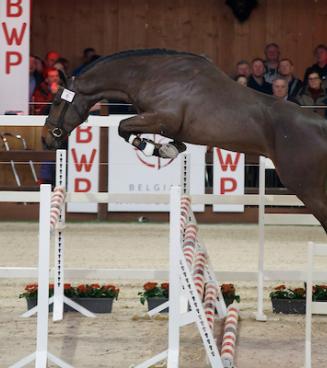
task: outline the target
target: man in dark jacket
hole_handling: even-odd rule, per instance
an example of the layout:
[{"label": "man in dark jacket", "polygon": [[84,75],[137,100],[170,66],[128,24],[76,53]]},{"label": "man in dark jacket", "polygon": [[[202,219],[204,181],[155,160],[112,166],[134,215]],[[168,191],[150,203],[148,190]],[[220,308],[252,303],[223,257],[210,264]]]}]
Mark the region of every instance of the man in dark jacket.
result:
[{"label": "man in dark jacket", "polygon": [[293,75],[293,63],[290,59],[286,58],[285,58],[281,60],[280,61],[278,69],[279,75],[280,76],[288,82],[288,96],[294,98],[298,94],[301,89],[303,84],[301,80],[297,78]]},{"label": "man in dark jacket", "polygon": [[256,58],[252,60],[251,67],[252,73],[249,78],[247,86],[255,90],[268,94],[272,94],[272,85],[269,83],[267,83],[264,77],[265,72],[265,68],[263,59],[259,58]]}]

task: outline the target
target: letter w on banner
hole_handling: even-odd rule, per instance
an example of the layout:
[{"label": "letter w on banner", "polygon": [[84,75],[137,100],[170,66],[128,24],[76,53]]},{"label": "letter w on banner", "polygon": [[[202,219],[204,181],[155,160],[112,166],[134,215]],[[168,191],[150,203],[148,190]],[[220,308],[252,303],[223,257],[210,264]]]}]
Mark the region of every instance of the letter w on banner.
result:
[{"label": "letter w on banner", "polygon": [[[78,193],[98,192],[99,174],[99,147],[100,127],[89,127],[84,124],[72,131],[72,133],[69,138],[68,171],[68,191]],[[76,212],[97,213],[97,203],[68,203],[67,208],[68,212]]]},{"label": "letter w on banner", "polygon": [[[213,163],[214,163],[213,174],[213,194],[218,195],[240,195],[244,194],[244,154],[228,151],[218,148],[214,148],[213,151],[214,158]],[[244,212],[244,205],[214,205],[213,208],[214,212]]]}]

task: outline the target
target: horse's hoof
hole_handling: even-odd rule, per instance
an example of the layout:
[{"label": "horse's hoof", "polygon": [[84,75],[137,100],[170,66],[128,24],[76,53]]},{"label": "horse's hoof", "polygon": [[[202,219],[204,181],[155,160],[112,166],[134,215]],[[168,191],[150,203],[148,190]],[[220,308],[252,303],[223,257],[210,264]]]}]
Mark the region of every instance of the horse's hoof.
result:
[{"label": "horse's hoof", "polygon": [[160,157],[165,158],[173,159],[177,157],[179,153],[179,151],[176,147],[176,146],[170,143],[161,145],[158,151]]}]

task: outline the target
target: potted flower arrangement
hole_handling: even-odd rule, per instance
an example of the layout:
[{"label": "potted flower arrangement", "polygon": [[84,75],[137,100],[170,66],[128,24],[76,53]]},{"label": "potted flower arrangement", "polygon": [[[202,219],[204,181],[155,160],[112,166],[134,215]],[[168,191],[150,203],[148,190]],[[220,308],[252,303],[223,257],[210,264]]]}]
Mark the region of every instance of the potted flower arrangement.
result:
[{"label": "potted flower arrangement", "polygon": [[220,288],[226,305],[227,307],[235,301],[238,303],[240,302],[240,296],[238,295],[236,295],[236,288],[235,290],[234,284],[222,284]]},{"label": "potted flower arrangement", "polygon": [[[143,285],[143,291],[138,293],[138,294],[140,298],[140,302],[144,305],[146,300],[148,305],[148,310],[151,310],[169,300],[169,283],[167,282],[161,283],[160,285],[156,282],[148,282]],[[167,313],[169,309],[170,308],[166,308],[159,313]]]},{"label": "potted flower arrangement", "polygon": [[[97,283],[89,284],[81,284],[74,286],[68,283],[64,283],[64,295],[94,313],[111,313],[112,309],[113,300],[118,299],[119,289],[115,285],[107,284],[101,285]],[[22,294],[19,295],[20,298],[25,298],[27,302],[27,308],[30,309],[37,305],[38,284],[36,283],[26,285],[25,290]],[[54,284],[49,284],[49,298],[54,294]],[[67,305],[63,306],[65,311],[76,311]],[[49,311],[51,312],[54,305],[49,305]]]},{"label": "potted flower arrangement", "polygon": [[288,288],[283,284],[275,287],[274,289],[270,294],[272,305],[273,311],[274,313],[295,314],[305,314],[305,299],[306,297],[305,288]]}]

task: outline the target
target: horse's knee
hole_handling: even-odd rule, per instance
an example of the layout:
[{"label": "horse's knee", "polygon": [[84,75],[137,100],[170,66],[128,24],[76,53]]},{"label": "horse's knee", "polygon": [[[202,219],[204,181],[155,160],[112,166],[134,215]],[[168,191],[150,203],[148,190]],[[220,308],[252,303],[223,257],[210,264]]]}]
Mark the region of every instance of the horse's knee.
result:
[{"label": "horse's knee", "polygon": [[118,134],[127,141],[128,141],[131,134],[132,133],[128,132],[126,128],[125,128],[127,121],[123,121],[125,120],[121,121],[118,127]]}]

